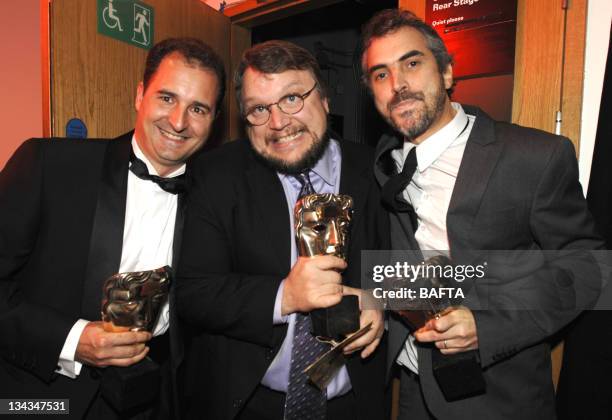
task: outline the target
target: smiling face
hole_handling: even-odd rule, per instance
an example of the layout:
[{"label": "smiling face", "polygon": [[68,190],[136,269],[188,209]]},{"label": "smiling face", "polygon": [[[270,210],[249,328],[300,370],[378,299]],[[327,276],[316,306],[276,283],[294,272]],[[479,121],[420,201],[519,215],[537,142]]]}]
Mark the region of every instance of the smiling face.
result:
[{"label": "smiling face", "polygon": [[[327,145],[327,116],[329,109],[327,100],[321,97],[320,92],[316,88],[304,100],[304,106],[299,112],[290,115],[282,112],[276,104],[269,107],[270,117],[265,124],[258,126],[247,125],[247,133],[254,151],[277,171],[285,173],[298,173],[315,165],[323,153]],[[244,72],[242,90],[242,108],[246,113],[258,106],[265,106],[275,103],[284,98],[290,100],[294,97],[301,96],[315,86],[315,79],[308,70],[288,70],[281,73],[262,73],[250,67]]]},{"label": "smiling face", "polygon": [[142,81],[138,87],[134,108],[138,111],[135,129],[135,137],[140,148],[161,176],[165,176],[180,167],[188,157],[201,148],[209,136],[216,111],[215,106],[216,96],[219,88],[216,76],[210,71],[189,63],[179,54],[173,53],[163,59],[145,90]]},{"label": "smiling face", "polygon": [[389,124],[411,141],[418,144],[437,131],[450,121],[454,115],[446,90],[452,86],[452,68],[450,64],[441,72],[432,53],[428,47],[424,36],[416,29],[409,27],[403,27],[384,36],[373,39],[363,56],[363,65],[367,75],[368,84],[372,92],[377,109]]}]

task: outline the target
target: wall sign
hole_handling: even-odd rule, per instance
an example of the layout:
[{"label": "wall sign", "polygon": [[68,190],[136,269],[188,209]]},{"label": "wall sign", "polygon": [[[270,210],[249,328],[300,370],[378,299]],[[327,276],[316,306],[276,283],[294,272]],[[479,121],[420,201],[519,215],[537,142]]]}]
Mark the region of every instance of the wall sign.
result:
[{"label": "wall sign", "polygon": [[131,0],[97,0],[97,23],[98,33],[108,36],[141,48],[148,49],[153,45],[154,31],[154,11],[153,7],[139,1]]},{"label": "wall sign", "polygon": [[72,118],[67,122],[65,132],[65,136],[69,138],[80,138],[84,139],[87,138],[87,128],[83,121],[77,118]]},{"label": "wall sign", "polygon": [[514,60],[516,29],[517,0],[426,0],[426,22],[435,28],[444,41],[455,62],[453,73],[455,78],[468,77],[473,77],[478,75],[512,73],[514,68]]}]

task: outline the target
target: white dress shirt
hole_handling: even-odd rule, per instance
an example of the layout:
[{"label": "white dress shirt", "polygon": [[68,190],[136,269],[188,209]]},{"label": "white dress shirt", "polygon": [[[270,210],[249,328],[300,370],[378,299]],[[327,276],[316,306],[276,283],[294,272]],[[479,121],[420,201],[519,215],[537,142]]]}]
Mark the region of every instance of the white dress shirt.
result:
[{"label": "white dress shirt", "polygon": [[[140,179],[129,170],[128,175],[125,219],[122,251],[119,272],[151,270],[172,264],[173,243],[178,197],[163,190],[154,182]],[[57,373],[73,378],[80,374],[82,364],[74,360],[80,336],[89,321],[80,319],[74,325],[70,331],[60,354]],[[153,332],[155,336],[163,334],[169,328],[169,305],[167,301],[162,305],[162,311]],[[135,155],[145,163],[150,174],[158,176],[158,173],[140,149],[134,137],[132,140],[132,147]],[[167,176],[172,177],[185,173],[185,164]]]},{"label": "white dress shirt", "polygon": [[[456,112],[453,119],[445,126],[418,145],[405,140],[403,148],[392,151],[392,156],[399,171],[401,171],[405,158],[410,150],[416,146],[417,168],[411,181],[403,193],[403,198],[411,204],[415,210],[418,222],[415,238],[421,250],[438,251],[443,254],[448,254],[449,248],[446,221],[447,214],[453,190],[467,141],[476,117],[466,114],[459,103],[451,103]],[[412,333],[406,341],[397,359],[397,363],[404,366],[418,374],[418,357]]]}]

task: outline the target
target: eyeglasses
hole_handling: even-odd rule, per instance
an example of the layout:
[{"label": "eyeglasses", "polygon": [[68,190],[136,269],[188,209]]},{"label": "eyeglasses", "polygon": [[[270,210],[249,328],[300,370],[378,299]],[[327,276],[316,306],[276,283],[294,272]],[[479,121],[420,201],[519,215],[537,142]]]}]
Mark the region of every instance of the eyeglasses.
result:
[{"label": "eyeglasses", "polygon": [[279,110],[288,115],[296,114],[302,110],[304,106],[304,101],[313,91],[317,86],[317,82],[313,87],[305,93],[301,95],[295,94],[290,94],[283,97],[277,102],[266,105],[256,105],[251,108],[245,113],[245,117],[249,124],[256,126],[261,126],[268,122],[271,112],[271,107],[275,105],[278,106]]}]

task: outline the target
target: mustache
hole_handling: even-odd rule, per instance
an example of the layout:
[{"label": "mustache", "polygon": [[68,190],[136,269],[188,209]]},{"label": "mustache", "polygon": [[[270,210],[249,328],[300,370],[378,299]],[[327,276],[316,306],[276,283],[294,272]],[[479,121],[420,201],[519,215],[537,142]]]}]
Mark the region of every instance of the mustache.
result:
[{"label": "mustache", "polygon": [[308,131],[306,127],[304,126],[300,126],[298,127],[293,127],[277,133],[271,133],[267,135],[266,134],[265,140],[268,142],[274,142],[282,137],[294,135],[301,131]]},{"label": "mustache", "polygon": [[388,105],[388,109],[391,110],[404,101],[409,100],[417,100],[424,101],[424,96],[422,92],[413,92],[405,89],[400,91],[395,93],[395,94],[389,102]]}]

